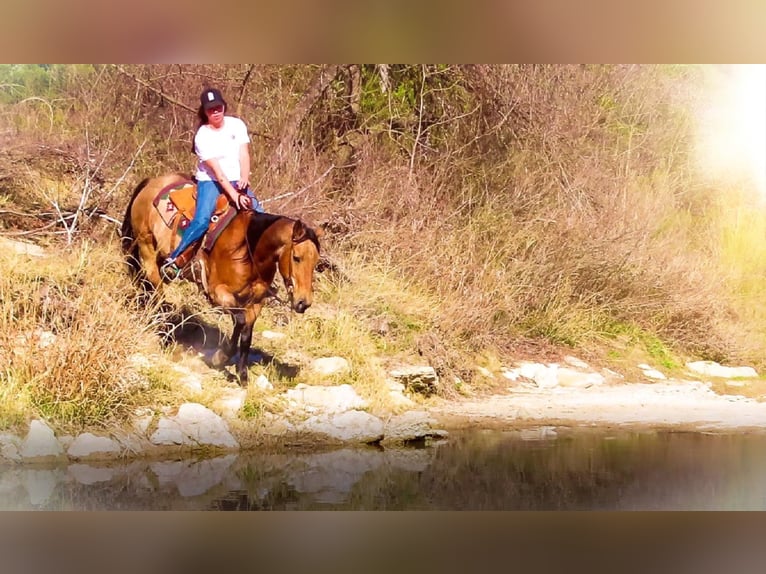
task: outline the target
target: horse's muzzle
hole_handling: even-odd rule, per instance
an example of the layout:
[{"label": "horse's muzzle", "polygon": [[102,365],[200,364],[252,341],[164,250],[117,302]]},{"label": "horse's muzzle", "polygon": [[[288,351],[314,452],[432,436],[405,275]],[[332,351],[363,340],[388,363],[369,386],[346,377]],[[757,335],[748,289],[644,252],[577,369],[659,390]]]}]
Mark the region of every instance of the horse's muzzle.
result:
[{"label": "horse's muzzle", "polygon": [[306,301],[302,299],[299,300],[294,302],[293,307],[294,311],[298,312],[299,313],[303,313],[310,307],[310,303],[306,303]]}]

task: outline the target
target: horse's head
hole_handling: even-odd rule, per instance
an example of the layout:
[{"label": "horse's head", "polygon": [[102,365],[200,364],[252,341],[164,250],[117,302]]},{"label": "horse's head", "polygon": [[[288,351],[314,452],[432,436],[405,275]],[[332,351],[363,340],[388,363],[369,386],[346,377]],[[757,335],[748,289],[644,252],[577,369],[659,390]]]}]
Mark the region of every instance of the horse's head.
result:
[{"label": "horse's head", "polygon": [[291,246],[283,254],[284,261],[280,260],[279,269],[290,297],[291,308],[295,311],[302,314],[313,302],[313,278],[314,270],[319,260],[319,233],[301,222],[300,220],[296,220],[293,225]]}]

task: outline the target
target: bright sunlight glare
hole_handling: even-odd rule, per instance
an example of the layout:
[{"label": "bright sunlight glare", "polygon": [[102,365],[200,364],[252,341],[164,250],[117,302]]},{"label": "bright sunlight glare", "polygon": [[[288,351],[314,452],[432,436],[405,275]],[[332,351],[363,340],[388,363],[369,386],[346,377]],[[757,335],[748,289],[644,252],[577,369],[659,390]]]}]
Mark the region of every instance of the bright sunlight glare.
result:
[{"label": "bright sunlight glare", "polygon": [[704,174],[712,178],[752,184],[757,189],[762,200],[766,199],[766,65],[758,64],[734,65],[718,68],[710,98],[698,120],[697,156]]}]

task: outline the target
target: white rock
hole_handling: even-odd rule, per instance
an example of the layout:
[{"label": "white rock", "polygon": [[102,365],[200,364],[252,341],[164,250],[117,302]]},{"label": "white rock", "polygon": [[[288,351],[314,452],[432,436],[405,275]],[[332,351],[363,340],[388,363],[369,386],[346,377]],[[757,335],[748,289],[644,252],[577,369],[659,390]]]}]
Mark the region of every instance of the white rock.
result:
[{"label": "white rock", "polygon": [[244,404],[247,396],[247,392],[246,389],[239,388],[235,389],[230,389],[226,388],[219,399],[217,399],[213,405],[214,408],[223,413],[224,416],[228,418],[235,418]]},{"label": "white rock", "polygon": [[341,357],[322,357],[314,360],[311,364],[311,370],[317,374],[323,376],[327,376],[336,374],[345,373],[350,371],[350,365],[348,361]]},{"label": "white rock", "polygon": [[392,405],[396,407],[410,407],[415,406],[416,403],[407,397],[400,391],[391,390],[389,393],[389,399]]},{"label": "white rock", "polygon": [[753,367],[730,367],[724,366],[712,361],[697,361],[695,362],[689,362],[685,365],[692,371],[703,375],[724,378],[751,378],[759,376]]},{"label": "white rock", "polygon": [[343,441],[369,443],[380,441],[384,435],[384,424],[380,419],[364,411],[353,410],[336,414],[324,415],[312,417],[298,427],[301,432],[321,434]]},{"label": "white rock", "polygon": [[229,431],[227,426],[223,419],[208,408],[196,403],[185,403],[179,409],[175,416],[161,418],[157,429],[149,439],[154,445],[189,445],[193,446],[206,445],[228,448],[235,448],[239,445]]},{"label": "white rock", "polygon": [[264,374],[259,375],[254,383],[255,387],[261,390],[270,391],[274,390],[274,386],[268,379]]},{"label": "white rock", "polygon": [[158,421],[158,427],[149,439],[152,444],[159,445],[180,445],[188,443],[185,435],[182,431],[179,424],[171,418],[163,417]]},{"label": "white rock", "polygon": [[39,420],[33,420],[30,425],[30,429],[21,446],[20,453],[21,457],[25,459],[56,457],[62,456],[64,453],[63,448],[56,438],[52,429],[46,424]]},{"label": "white rock", "polygon": [[188,374],[180,380],[180,384],[190,391],[195,392],[201,392],[203,387],[202,386],[202,379],[200,375],[196,374]]},{"label": "white rock", "polygon": [[510,369],[503,367],[501,371],[502,376],[512,381],[516,381],[518,380],[520,375],[519,374],[516,370]]},{"label": "white rock", "polygon": [[29,242],[6,238],[7,237],[0,237],[0,246],[5,251],[9,250],[19,254],[23,254],[35,257],[44,257],[46,254],[43,248],[35,244]]},{"label": "white rock", "polygon": [[565,367],[558,369],[557,377],[558,384],[564,387],[580,387],[584,388],[602,385],[605,381],[605,377],[599,373],[591,372],[585,373]]},{"label": "white rock", "polygon": [[552,388],[558,386],[558,365],[554,363],[549,365],[534,363],[522,362],[516,372],[523,377],[532,380],[540,388]]},{"label": "white rock", "polygon": [[138,416],[134,417],[132,421],[132,427],[138,434],[143,436],[147,431],[153,419],[153,414],[145,414],[147,415]]},{"label": "white rock", "polygon": [[357,409],[367,408],[367,404],[350,385],[346,384],[335,386],[311,386],[299,383],[294,389],[290,389],[285,393],[288,400],[295,401],[297,407],[314,407],[328,413],[334,413]]},{"label": "white rock", "polygon": [[583,369],[588,369],[590,368],[588,364],[580,359],[572,356],[565,356],[564,360],[567,364],[576,368]]},{"label": "white rock", "polygon": [[482,366],[477,366],[476,369],[481,375],[487,378],[493,379],[494,377],[493,373],[488,369]]},{"label": "white rock", "polygon": [[655,369],[651,368],[647,368],[642,371],[645,376],[652,379],[659,380],[665,380],[667,379],[666,375],[659,371]]},{"label": "white rock", "polygon": [[431,418],[427,412],[423,411],[409,411],[402,414],[391,417],[386,423],[384,433],[384,442],[399,442],[416,440],[434,436],[444,436],[444,431],[434,431],[433,426],[435,420]]},{"label": "white rock", "polygon": [[263,338],[271,340],[278,340],[283,339],[287,336],[283,333],[266,330],[261,333],[261,335]]},{"label": "white rock", "polygon": [[97,436],[87,432],[77,436],[70,445],[67,453],[70,457],[77,458],[90,457],[102,455],[115,455],[121,453],[121,446],[114,440],[107,437]]},{"label": "white rock", "polygon": [[17,461],[21,460],[20,450],[21,440],[20,438],[9,433],[0,433],[0,458],[2,458],[13,461]]},{"label": "white rock", "polygon": [[387,385],[390,391],[402,393],[406,390],[404,384],[400,383],[400,382],[389,379],[387,381]]}]

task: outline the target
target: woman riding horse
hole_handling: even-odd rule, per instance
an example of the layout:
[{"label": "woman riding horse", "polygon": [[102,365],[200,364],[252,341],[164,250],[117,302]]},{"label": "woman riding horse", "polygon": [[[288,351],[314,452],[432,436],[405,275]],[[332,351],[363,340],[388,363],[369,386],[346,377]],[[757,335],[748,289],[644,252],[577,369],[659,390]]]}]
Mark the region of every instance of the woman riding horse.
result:
[{"label": "woman riding horse", "polygon": [[[238,349],[240,354],[237,371],[241,384],[246,385],[248,376],[247,361],[254,324],[267,297],[272,296],[271,285],[278,270],[282,277],[294,312],[303,313],[313,302],[313,273],[319,258],[319,232],[295,219],[243,209],[237,213],[209,250],[199,249],[197,256],[203,270],[203,287],[211,302],[229,312],[233,316],[234,326],[231,338],[218,349],[212,359],[213,367],[223,367]],[[164,191],[184,181],[185,175],[173,174],[144,180],[137,186],[129,203],[123,223],[123,246],[132,270],[146,279],[155,290],[163,285],[158,264],[170,253],[174,231],[163,218],[155,205],[155,199]]]},{"label": "woman riding horse", "polygon": [[250,159],[248,145],[250,141],[246,126],[241,119],[225,115],[227,105],[219,90],[211,88],[202,91],[198,113],[200,124],[195,134],[193,149],[199,160],[195,177],[197,183],[197,197],[195,214],[180,243],[170,254],[161,268],[162,275],[172,281],[182,273],[176,260],[184,251],[203,236],[208,227],[220,194],[225,194],[237,209],[253,209],[263,213],[261,205],[249,187]]}]

